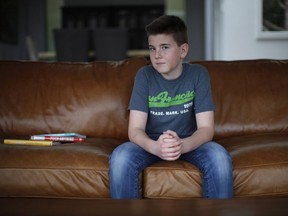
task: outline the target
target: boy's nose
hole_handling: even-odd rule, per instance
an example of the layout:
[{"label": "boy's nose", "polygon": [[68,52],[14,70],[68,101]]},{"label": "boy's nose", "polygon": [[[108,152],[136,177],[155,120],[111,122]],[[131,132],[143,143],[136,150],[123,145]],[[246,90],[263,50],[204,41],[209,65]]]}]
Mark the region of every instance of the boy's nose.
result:
[{"label": "boy's nose", "polygon": [[162,56],[162,54],[161,49],[156,49],[155,58],[161,58]]}]

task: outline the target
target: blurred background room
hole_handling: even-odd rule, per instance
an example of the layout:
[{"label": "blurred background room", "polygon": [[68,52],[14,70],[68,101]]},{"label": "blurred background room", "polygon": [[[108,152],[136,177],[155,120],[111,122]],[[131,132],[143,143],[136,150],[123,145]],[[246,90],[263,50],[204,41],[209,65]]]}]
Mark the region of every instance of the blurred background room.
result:
[{"label": "blurred background room", "polygon": [[63,61],[76,61],[85,62],[99,60],[117,60],[137,56],[144,56],[148,58],[147,41],[145,31],[145,26],[157,17],[163,14],[167,14],[180,16],[187,24],[190,50],[187,60],[229,60],[252,59],[288,59],[288,0],[0,0],[0,60]]}]

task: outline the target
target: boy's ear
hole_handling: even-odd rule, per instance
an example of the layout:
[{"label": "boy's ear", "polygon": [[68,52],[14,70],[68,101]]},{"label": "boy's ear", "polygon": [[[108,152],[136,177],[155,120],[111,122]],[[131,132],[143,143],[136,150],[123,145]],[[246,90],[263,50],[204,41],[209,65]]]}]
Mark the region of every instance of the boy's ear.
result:
[{"label": "boy's ear", "polygon": [[181,57],[184,58],[185,58],[188,53],[189,49],[189,45],[186,43],[185,43],[181,45]]}]

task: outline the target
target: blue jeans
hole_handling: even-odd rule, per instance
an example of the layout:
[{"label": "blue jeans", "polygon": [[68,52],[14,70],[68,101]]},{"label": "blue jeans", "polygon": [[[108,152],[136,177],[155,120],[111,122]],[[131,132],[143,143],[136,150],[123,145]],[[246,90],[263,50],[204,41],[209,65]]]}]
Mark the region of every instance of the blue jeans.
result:
[{"label": "blue jeans", "polygon": [[[163,160],[158,157],[147,152],[139,146],[131,142],[126,142],[116,148],[110,156],[109,165],[110,191],[111,197],[115,199],[138,199],[142,197],[139,193],[139,174],[147,167],[158,161]],[[195,165],[199,169],[202,174],[202,196],[205,198],[229,198],[233,197],[233,187],[232,164],[231,158],[228,152],[220,145],[214,142],[209,142],[202,145],[195,150],[182,155],[179,159],[187,161]]]}]

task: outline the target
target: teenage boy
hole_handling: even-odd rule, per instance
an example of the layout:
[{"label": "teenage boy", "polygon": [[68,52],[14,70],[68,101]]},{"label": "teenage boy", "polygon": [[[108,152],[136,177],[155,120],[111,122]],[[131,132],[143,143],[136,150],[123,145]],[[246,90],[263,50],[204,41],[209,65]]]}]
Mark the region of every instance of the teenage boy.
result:
[{"label": "teenage boy", "polygon": [[143,197],[139,193],[139,175],[143,169],[161,160],[172,161],[183,160],[195,165],[202,172],[202,197],[207,198],[231,198],[233,194],[232,160],[229,154],[222,146],[212,141],[214,133],[214,107],[211,94],[209,75],[206,69],[201,65],[185,63],[183,61],[189,50],[186,25],[180,18],[175,16],[163,15],[146,26],[151,64],[140,69],[135,78],[134,86],[129,106],[130,113],[128,133],[130,141],[120,145],[115,149],[110,157],[109,164],[110,189],[111,197],[117,199],[135,199]]}]

